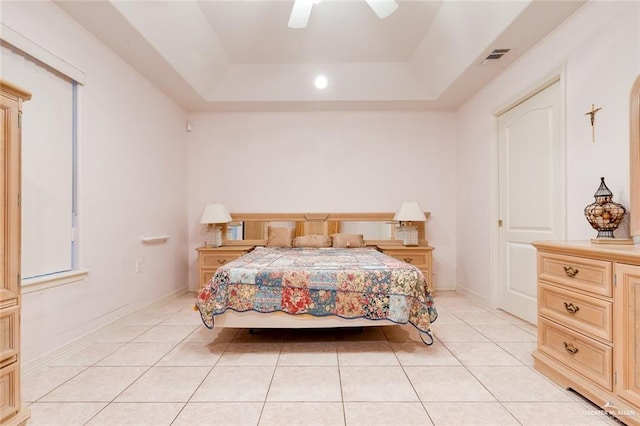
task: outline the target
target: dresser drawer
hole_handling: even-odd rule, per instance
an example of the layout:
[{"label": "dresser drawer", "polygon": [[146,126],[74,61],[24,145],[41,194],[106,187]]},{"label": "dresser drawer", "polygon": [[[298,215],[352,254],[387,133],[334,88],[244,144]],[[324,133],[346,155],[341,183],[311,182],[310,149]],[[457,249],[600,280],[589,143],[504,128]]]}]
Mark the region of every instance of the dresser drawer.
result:
[{"label": "dresser drawer", "polygon": [[538,278],[565,286],[569,288],[609,297],[612,297],[612,263],[607,261],[603,261],[572,256],[547,253],[539,253],[538,258]]},{"label": "dresser drawer", "polygon": [[539,316],[538,321],[538,349],[600,386],[610,391],[612,390],[612,358],[613,352],[611,347],[584,336],[568,328]]},{"label": "dresser drawer", "polygon": [[217,268],[226,264],[242,256],[245,253],[208,253],[206,254],[202,254],[201,262],[201,267],[206,268]]},{"label": "dresser drawer", "polygon": [[612,341],[612,334],[613,306],[612,302],[584,295],[540,282],[538,287],[539,291],[538,296],[539,314],[566,326],[607,341]]},{"label": "dresser drawer", "polygon": [[429,254],[424,252],[410,251],[404,251],[399,249],[397,250],[384,250],[383,252],[388,255],[397,259],[413,265],[417,267],[422,269],[428,267]]},{"label": "dresser drawer", "polygon": [[16,361],[19,348],[19,342],[18,338],[19,334],[19,309],[17,305],[13,307],[3,309],[0,315],[0,365],[4,365]]}]

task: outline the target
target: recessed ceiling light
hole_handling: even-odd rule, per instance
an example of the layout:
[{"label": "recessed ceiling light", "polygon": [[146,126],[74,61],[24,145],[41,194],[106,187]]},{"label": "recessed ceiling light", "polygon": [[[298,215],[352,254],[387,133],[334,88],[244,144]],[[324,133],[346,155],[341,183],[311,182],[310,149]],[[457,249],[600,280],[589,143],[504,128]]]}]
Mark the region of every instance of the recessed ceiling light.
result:
[{"label": "recessed ceiling light", "polygon": [[315,78],[314,83],[315,87],[320,90],[325,89],[328,85],[328,80],[326,76],[322,75],[319,75]]}]

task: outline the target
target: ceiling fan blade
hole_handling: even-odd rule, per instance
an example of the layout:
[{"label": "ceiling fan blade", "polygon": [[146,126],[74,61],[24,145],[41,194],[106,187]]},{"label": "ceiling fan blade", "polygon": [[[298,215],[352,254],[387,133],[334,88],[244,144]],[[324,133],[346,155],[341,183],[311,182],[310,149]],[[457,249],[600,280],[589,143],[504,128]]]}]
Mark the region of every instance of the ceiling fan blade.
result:
[{"label": "ceiling fan blade", "polygon": [[306,28],[311,12],[313,5],[313,0],[295,0],[293,6],[288,24],[288,28]]},{"label": "ceiling fan blade", "polygon": [[385,18],[393,13],[398,7],[398,5],[395,0],[365,0],[367,3],[380,19]]}]

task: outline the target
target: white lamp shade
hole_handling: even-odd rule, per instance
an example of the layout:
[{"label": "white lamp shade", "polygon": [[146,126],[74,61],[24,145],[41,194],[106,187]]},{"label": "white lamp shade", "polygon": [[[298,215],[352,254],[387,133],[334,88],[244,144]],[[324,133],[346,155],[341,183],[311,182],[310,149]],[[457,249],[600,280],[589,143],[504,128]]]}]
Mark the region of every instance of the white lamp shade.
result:
[{"label": "white lamp shade", "polygon": [[415,222],[426,221],[426,217],[423,211],[418,202],[414,201],[404,201],[397,212],[394,217],[394,221],[407,222]]},{"label": "white lamp shade", "polygon": [[203,213],[200,220],[200,223],[204,224],[227,223],[233,220],[225,205],[218,203],[210,203],[206,205]]}]

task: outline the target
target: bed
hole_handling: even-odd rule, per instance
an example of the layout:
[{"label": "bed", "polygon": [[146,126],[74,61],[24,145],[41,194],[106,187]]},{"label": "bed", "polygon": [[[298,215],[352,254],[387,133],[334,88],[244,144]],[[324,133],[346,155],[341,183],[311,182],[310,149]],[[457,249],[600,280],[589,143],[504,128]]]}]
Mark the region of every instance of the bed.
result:
[{"label": "bed", "polygon": [[411,324],[419,331],[423,341],[427,344],[434,342],[429,325],[438,318],[432,293],[422,272],[416,267],[382,253],[374,247],[318,247],[308,248],[256,247],[253,251],[221,267],[197,295],[196,305],[207,328],[217,326],[255,328],[279,328],[332,327]]}]

